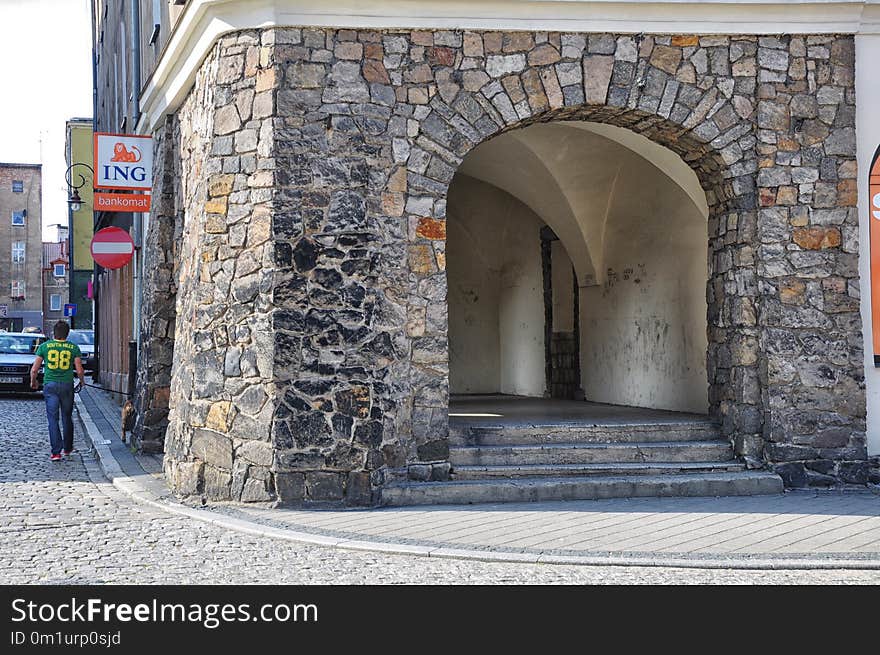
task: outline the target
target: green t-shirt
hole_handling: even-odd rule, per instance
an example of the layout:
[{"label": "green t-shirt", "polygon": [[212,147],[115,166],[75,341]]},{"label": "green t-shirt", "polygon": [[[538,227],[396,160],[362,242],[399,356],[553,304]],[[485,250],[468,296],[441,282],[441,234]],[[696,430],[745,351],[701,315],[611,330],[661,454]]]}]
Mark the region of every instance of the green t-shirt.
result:
[{"label": "green t-shirt", "polygon": [[73,382],[75,369],[74,360],[82,355],[80,349],[75,343],[67,341],[61,341],[53,339],[45,342],[37,348],[36,355],[43,358],[44,371],[43,382]]}]

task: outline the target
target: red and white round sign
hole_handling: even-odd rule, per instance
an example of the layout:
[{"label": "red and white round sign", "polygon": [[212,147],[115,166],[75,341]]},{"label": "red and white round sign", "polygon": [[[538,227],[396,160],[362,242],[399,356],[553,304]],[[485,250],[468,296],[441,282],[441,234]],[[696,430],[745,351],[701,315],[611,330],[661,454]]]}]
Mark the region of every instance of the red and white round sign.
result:
[{"label": "red and white round sign", "polygon": [[134,243],[127,231],[117,227],[108,227],[100,230],[94,235],[91,244],[91,254],[96,263],[107,269],[115,269],[123,267],[131,260],[134,250]]}]

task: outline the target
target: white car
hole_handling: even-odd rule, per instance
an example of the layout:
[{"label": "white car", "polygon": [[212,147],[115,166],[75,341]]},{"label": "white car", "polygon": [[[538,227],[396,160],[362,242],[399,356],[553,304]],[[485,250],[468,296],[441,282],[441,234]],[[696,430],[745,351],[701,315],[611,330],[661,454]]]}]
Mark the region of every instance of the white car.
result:
[{"label": "white car", "polygon": [[86,371],[94,372],[96,365],[96,360],[94,352],[94,330],[72,329],[68,335],[67,340],[79,346],[81,353],[81,359],[83,367]]},{"label": "white car", "polygon": [[[46,340],[45,335],[37,333],[0,332],[0,392],[8,392],[32,391],[30,384],[30,370],[35,358],[35,354],[39,345]],[[37,378],[42,388],[42,371]]]}]

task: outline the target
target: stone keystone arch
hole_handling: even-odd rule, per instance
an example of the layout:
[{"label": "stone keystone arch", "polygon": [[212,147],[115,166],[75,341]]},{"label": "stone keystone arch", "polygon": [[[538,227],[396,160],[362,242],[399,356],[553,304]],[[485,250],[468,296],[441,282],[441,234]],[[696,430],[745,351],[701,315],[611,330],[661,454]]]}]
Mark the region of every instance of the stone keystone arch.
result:
[{"label": "stone keystone arch", "polygon": [[775,464],[790,484],[805,484],[810,475],[856,475],[864,457],[864,401],[857,302],[849,295],[858,278],[851,249],[857,224],[848,181],[854,178],[851,37],[659,36],[559,33],[430,31],[400,32],[275,28],[227,35],[213,49],[177,118],[181,173],[191,179],[182,241],[166,472],[176,489],[216,499],[372,503],[377,489],[394,478],[443,479],[448,475],[448,375],[445,252],[446,191],[461,160],[477,145],[502,132],[539,122],[581,120],[626,127],[674,151],[696,172],[709,204],[707,355],[710,411],[749,462]]}]

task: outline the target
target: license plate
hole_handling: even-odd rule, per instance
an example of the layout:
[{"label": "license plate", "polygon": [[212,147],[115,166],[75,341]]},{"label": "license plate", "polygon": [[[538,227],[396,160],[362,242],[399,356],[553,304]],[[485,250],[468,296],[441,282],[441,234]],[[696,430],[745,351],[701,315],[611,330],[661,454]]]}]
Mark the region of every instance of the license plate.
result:
[{"label": "license plate", "polygon": [[0,383],[5,383],[22,384],[22,377],[12,377],[0,376]]}]

